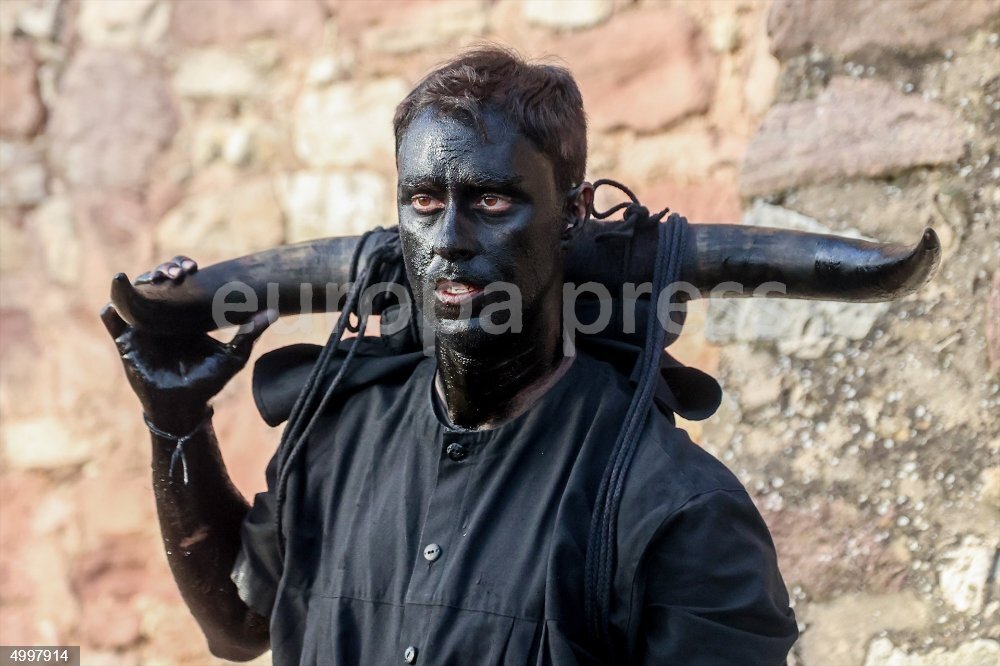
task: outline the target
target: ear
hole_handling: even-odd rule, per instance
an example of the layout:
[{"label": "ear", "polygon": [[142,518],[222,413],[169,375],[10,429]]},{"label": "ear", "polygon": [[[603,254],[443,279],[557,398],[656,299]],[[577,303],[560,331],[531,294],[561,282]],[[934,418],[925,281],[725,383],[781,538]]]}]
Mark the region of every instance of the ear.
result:
[{"label": "ear", "polygon": [[594,197],[594,187],[589,181],[584,181],[569,191],[566,196],[565,209],[565,216],[566,224],[562,235],[564,247],[571,241],[577,231],[587,219],[592,209]]}]

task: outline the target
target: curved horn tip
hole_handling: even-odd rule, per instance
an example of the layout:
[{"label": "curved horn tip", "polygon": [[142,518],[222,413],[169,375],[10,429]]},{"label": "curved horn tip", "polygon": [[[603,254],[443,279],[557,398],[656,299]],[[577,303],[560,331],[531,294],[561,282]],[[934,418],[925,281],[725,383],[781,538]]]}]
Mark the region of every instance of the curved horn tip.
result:
[{"label": "curved horn tip", "polygon": [[939,236],[930,226],[924,229],[920,240],[912,251],[911,257],[921,266],[912,277],[916,278],[909,286],[905,293],[913,293],[931,280],[938,270],[942,257],[942,248]]},{"label": "curved horn tip", "polygon": [[940,250],[941,246],[940,239],[932,227],[926,227],[921,237],[920,245],[925,251]]},{"label": "curved horn tip", "polygon": [[112,279],[110,298],[121,316],[130,323],[134,323],[134,310],[133,306],[138,296],[137,292],[129,279],[125,273],[119,272]]},{"label": "curved horn tip", "polygon": [[111,291],[113,301],[117,295],[122,295],[129,294],[133,288],[131,282],[128,277],[124,272],[119,272],[112,278]]}]

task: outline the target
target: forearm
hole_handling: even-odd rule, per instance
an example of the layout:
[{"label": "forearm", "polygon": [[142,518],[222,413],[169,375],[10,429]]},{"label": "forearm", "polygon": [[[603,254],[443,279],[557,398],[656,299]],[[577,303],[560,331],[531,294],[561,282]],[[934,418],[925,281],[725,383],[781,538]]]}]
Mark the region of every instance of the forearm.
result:
[{"label": "forearm", "polygon": [[268,648],[268,624],[266,619],[250,610],[240,598],[229,575],[241,544],[240,528],[249,506],[229,479],[210,420],[201,425],[192,420],[171,420],[171,430],[151,418],[151,423],[178,436],[196,430],[177,452],[177,440],[153,434],[152,474],[154,491],[163,541],[169,565],[182,596],[204,632],[213,653],[230,659],[251,659]]}]

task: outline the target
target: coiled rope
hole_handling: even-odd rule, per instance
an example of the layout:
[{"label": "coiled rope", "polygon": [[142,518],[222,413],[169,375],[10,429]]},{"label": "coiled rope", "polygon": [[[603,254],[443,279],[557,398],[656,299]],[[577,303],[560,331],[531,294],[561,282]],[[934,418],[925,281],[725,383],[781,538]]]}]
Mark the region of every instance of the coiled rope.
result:
[{"label": "coiled rope", "polygon": [[[289,476],[309,437],[350,366],[365,332],[368,316],[374,305],[374,297],[370,303],[362,303],[362,297],[372,285],[383,283],[406,284],[398,233],[393,233],[389,238],[372,249],[367,262],[358,273],[360,261],[369,240],[374,233],[397,232],[395,228],[386,231],[379,227],[362,235],[352,257],[351,270],[352,284],[337,322],[309,375],[293,407],[278,447],[276,468],[277,472],[275,523],[281,557],[284,558],[286,542],[283,527],[283,510],[286,498]],[[324,386],[321,380],[327,373],[344,333],[349,330],[356,334],[349,347],[346,356],[332,379]],[[417,337],[415,315],[411,312],[409,318],[411,334]],[[357,320],[357,324],[351,324],[352,314]],[[408,306],[412,307],[412,297]]]},{"label": "coiled rope", "polygon": [[[613,654],[612,638],[609,631],[616,555],[618,514],[626,478],[652,405],[666,333],[657,316],[650,315],[647,321],[645,344],[639,361],[640,369],[639,380],[609,459],[599,488],[587,545],[585,567],[585,611],[590,629],[609,653]],[[623,238],[631,240],[640,228],[656,224],[658,243],[650,302],[656,304],[662,291],[679,278],[682,251],[687,224],[685,218],[672,213],[664,224],[659,223],[668,209],[651,216],[630,189],[613,180],[597,180],[594,186],[611,185],[623,191],[630,199],[605,211],[592,213],[596,219],[603,219],[624,208],[625,230],[598,234],[594,239]]]}]

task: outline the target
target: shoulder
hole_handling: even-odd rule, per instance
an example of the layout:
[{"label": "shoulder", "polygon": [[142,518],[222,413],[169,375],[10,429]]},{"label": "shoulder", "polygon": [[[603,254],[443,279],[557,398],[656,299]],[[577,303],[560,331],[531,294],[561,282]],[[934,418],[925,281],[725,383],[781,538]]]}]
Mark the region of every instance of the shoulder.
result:
[{"label": "shoulder", "polygon": [[[666,419],[653,415],[629,472],[619,514],[617,592],[628,616],[622,620],[630,636],[642,626],[669,625],[688,637],[684,640],[670,639],[668,630],[643,637],[651,654],[663,649],[670,657],[648,663],[678,663],[685,647],[697,649],[695,636],[742,638],[744,654],[775,655],[749,660],[755,663],[780,663],[797,633],[771,535],[754,502],[738,479],[722,464]],[[719,663],[740,663],[736,657],[721,659]]]},{"label": "shoulder", "polygon": [[[654,411],[647,422],[641,442],[627,476],[618,518],[618,549],[623,575],[630,579],[650,549],[686,551],[706,546],[726,534],[742,534],[764,548],[773,548],[767,529],[743,485],[726,466],[690,439],[687,432],[671,423],[664,415]],[[749,529],[738,529],[744,523]]]},{"label": "shoulder", "polygon": [[641,440],[627,478],[622,507],[623,511],[651,511],[660,514],[676,511],[695,498],[716,492],[743,493],[745,488],[727,467],[690,438],[687,432],[675,425],[659,411],[653,409],[646,423]]},{"label": "shoulder", "polygon": [[[297,398],[311,375],[323,349],[320,345],[294,344],[266,353],[256,362],[253,373],[253,395],[260,414],[268,425],[276,426],[286,421]],[[386,338],[364,337],[359,344],[354,357],[338,383],[336,395],[343,397],[357,394],[375,386],[389,386],[404,383],[419,364],[427,358],[421,351],[399,352]],[[330,382],[343,365],[351,340],[341,342],[327,365],[318,381]]]}]

